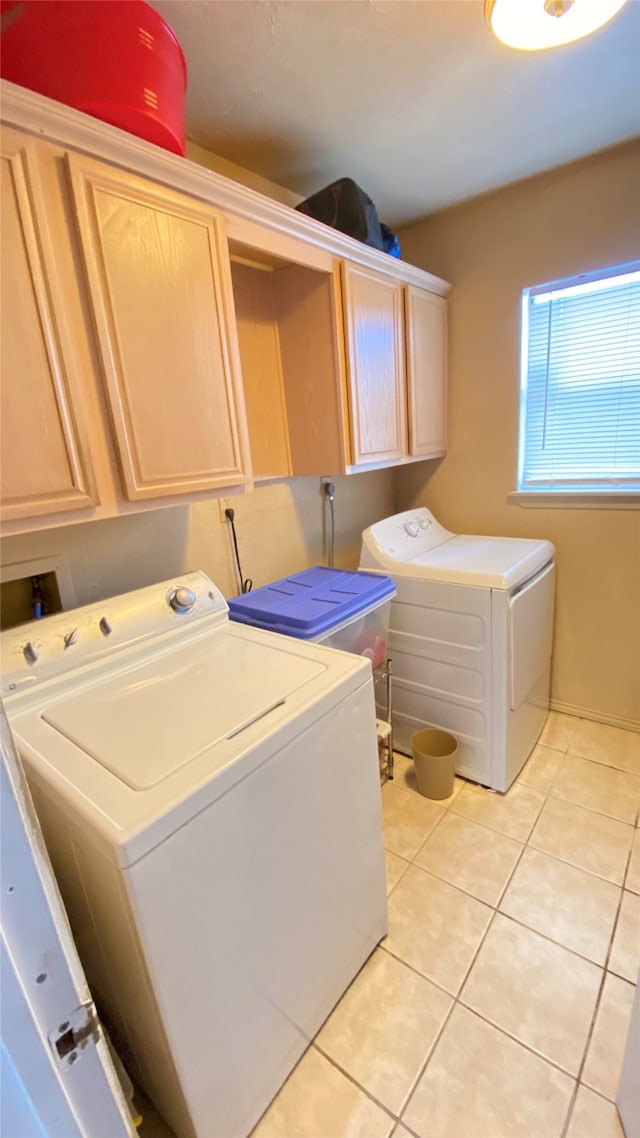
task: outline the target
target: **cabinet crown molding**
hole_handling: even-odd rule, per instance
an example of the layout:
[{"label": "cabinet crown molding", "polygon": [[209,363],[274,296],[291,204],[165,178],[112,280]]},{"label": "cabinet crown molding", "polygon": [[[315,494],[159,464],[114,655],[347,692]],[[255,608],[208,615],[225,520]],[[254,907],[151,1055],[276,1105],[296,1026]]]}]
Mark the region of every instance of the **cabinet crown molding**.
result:
[{"label": "cabinet crown molding", "polygon": [[452,286],[443,279],[372,248],[251,189],[90,116],[20,86],[0,79],[0,110],[3,123],[63,147],[68,147],[119,166],[204,200],[231,217],[259,223],[278,233],[297,239],[337,257],[377,270],[404,284],[413,285],[444,297]]}]

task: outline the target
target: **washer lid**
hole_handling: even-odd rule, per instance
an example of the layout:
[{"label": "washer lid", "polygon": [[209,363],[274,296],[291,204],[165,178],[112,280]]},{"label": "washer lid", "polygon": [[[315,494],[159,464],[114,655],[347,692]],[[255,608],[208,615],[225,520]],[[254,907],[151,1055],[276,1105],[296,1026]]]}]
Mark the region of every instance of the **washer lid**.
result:
[{"label": "washer lid", "polygon": [[146,790],[161,782],[222,741],[231,739],[281,704],[297,689],[326,670],[322,663],[291,655],[288,651],[220,633],[188,644],[158,659],[148,659],[52,705],[41,714],[41,719],[133,790]]},{"label": "washer lid", "polygon": [[510,590],[525,581],[541,569],[554,557],[554,547],[549,541],[512,538],[498,538],[468,535],[458,535],[426,553],[421,554],[398,566],[398,572],[403,575],[440,581],[446,583]]}]

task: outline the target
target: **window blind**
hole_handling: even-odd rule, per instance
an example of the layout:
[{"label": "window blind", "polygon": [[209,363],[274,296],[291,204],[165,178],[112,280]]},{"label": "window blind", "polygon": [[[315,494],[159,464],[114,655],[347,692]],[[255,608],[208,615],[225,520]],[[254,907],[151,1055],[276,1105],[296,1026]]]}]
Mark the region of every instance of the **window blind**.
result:
[{"label": "window blind", "polygon": [[524,290],[522,305],[522,362],[518,490],[559,491],[640,490],[640,261],[634,263]]}]

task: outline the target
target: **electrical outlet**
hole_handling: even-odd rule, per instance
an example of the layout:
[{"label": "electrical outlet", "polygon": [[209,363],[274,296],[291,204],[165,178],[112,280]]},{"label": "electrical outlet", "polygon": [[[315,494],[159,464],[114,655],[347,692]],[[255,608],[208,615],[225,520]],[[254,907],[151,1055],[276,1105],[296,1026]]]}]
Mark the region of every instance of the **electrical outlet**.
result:
[{"label": "electrical outlet", "polygon": [[225,510],[230,507],[235,509],[235,504],[237,503],[237,499],[233,497],[221,497],[218,499],[219,507],[219,513],[221,522],[226,525],[228,521],[225,515]]}]

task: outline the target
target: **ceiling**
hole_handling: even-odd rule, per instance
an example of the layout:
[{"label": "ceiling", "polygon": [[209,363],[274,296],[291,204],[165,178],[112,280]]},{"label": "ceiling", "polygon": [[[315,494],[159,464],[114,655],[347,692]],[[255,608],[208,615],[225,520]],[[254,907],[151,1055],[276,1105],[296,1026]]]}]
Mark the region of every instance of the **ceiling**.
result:
[{"label": "ceiling", "polygon": [[483,192],[606,148],[640,132],[640,0],[631,0],[611,23],[584,41],[548,52],[522,53],[502,46],[483,21],[483,0],[154,0],[153,5],[175,30],[186,56],[189,78],[186,106],[187,135],[192,141],[306,197],[338,177],[351,176],[374,199],[381,219],[394,227]]}]

